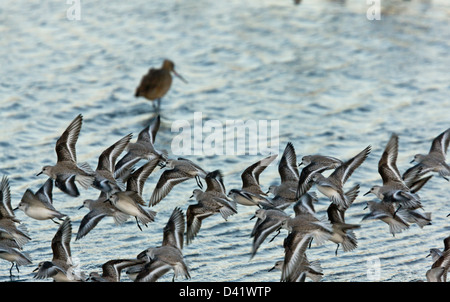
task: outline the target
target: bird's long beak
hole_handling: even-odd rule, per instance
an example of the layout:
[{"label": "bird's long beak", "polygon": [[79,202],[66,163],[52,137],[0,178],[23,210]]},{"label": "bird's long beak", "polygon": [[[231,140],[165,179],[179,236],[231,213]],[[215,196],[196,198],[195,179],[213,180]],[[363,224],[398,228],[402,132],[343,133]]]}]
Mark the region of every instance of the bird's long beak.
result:
[{"label": "bird's long beak", "polygon": [[172,70],[174,74],[175,75],[179,78],[185,83],[187,84],[188,83],[187,80],[186,80],[179,74],[174,70]]},{"label": "bird's long beak", "polygon": [[303,163],[304,162],[300,162],[298,165],[299,168]]},{"label": "bird's long beak", "polygon": [[39,265],[37,268],[32,271],[33,272],[35,272],[39,270]]},{"label": "bird's long beak", "polygon": [[275,266],[271,268],[267,271],[270,272],[275,269]]},{"label": "bird's long beak", "polygon": [[79,210],[83,208],[84,206],[85,205],[81,205],[78,209]]},{"label": "bird's long beak", "polygon": [[369,191],[364,194],[362,195],[365,196],[371,193],[371,191]]},{"label": "bird's long beak", "polygon": [[426,258],[432,255],[431,254],[431,253],[427,255]]},{"label": "bird's long beak", "polygon": [[414,163],[415,161],[415,159],[414,159],[410,161],[410,163]]},{"label": "bird's long beak", "polygon": [[254,215],[249,219],[252,220],[257,216]]},{"label": "bird's long beak", "polygon": [[15,211],[19,209],[19,207],[17,207],[12,210]]},{"label": "bird's long beak", "polygon": [[43,172],[44,171],[41,171],[35,175],[38,176],[42,174]]}]

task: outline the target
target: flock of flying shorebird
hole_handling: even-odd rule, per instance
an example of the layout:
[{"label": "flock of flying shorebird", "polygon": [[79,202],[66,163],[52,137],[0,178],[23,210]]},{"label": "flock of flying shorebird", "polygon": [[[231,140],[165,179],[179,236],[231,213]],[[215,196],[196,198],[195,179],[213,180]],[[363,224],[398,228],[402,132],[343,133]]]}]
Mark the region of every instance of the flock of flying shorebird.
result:
[{"label": "flock of flying shorebird", "polygon": [[[121,271],[125,269],[128,277],[135,281],[154,281],[173,270],[173,280],[179,276],[190,278],[190,274],[182,253],[184,243],[190,244],[199,233],[203,220],[218,213],[225,219],[237,213],[237,204],[257,207],[254,216],[257,220],[250,235],[253,239],[251,257],[255,255],[258,249],[270,234],[275,233],[273,239],[284,229],[289,230],[284,242],[284,260],[276,263],[274,269],[281,269],[281,282],[305,281],[306,276],[315,282],[321,280],[323,273],[318,261],[308,261],[306,253],[313,240],[318,246],[329,240],[337,244],[336,253],[341,245],[344,252],[357,248],[357,239],[354,232],[361,225],[345,223],[345,213],[358,195],[360,188],[358,184],[346,191],[343,186],[357,168],[361,166],[371,152],[371,145],[365,148],[353,157],[345,161],[330,156],[316,155],[304,156],[298,165],[293,143],[287,144],[277,166],[281,181],[279,185],[272,185],[266,193],[259,182],[259,176],[279,155],[268,156],[247,167],[241,174],[242,187],[226,192],[221,170],[207,171],[191,160],[183,158],[171,159],[167,151],[160,151],[155,148],[155,139],[160,123],[159,115],[152,119],[149,125],[140,132],[135,142],[131,143],[132,135],[128,134],[103,151],[99,157],[97,167],[94,171],[88,164],[77,162],[76,145],[84,119],[80,113],[70,124],[56,142],[57,163],[52,166],[44,166],[39,174],[44,174],[49,177],[37,192],[27,189],[17,207],[12,208],[9,181],[5,175],[0,185],[0,258],[11,262],[10,275],[14,266],[31,264],[31,259],[21,248],[31,239],[25,228],[16,217],[14,211],[18,209],[33,219],[55,221],[59,227],[52,241],[53,259],[39,263],[34,277],[38,279],[52,278],[56,281],[120,281]],[[98,189],[99,195],[97,199],[84,201],[82,206],[90,210],[82,219],[76,237],[76,241],[89,234],[104,217],[112,217],[117,224],[122,224],[133,216],[138,228],[155,220],[156,212],[150,209],[164,199],[176,185],[189,180],[195,180],[198,187],[192,191],[197,203],[189,205],[185,214],[178,206],[174,209],[163,231],[162,246],[148,248],[135,257],[107,261],[102,267],[102,273],[91,272],[88,277],[74,269],[70,247],[72,228],[71,219],[54,208],[52,198],[53,185],[71,197],[78,197],[80,193],[78,187]],[[429,154],[414,156],[416,164],[401,174],[396,166],[399,138],[395,133],[391,136],[379,161],[378,168],[382,183],[373,187],[365,194],[375,194],[378,200],[367,201],[368,213],[362,219],[378,219],[388,224],[390,232],[394,235],[406,229],[412,224],[416,224],[422,228],[431,222],[431,213],[424,211],[418,192],[436,173],[448,181],[450,168],[445,161],[450,138],[450,128],[434,139]],[[444,250],[430,249],[434,263],[426,275],[428,281],[446,281],[450,260],[450,236],[444,239]],[[145,182],[157,166],[163,170],[147,205],[142,195]],[[310,190],[313,186],[331,201],[325,218],[317,218],[314,206],[319,196]],[[289,208],[294,209],[294,218],[285,211]]]}]

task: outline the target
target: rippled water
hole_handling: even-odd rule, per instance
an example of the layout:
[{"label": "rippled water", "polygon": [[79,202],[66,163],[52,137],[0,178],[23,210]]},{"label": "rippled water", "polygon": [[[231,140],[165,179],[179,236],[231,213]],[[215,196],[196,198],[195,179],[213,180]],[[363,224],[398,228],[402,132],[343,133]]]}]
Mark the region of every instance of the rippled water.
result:
[{"label": "rippled water", "polygon": [[[345,185],[349,188],[356,183],[361,184],[361,194],[346,214],[348,222],[363,224],[356,232],[359,246],[355,251],[335,255],[335,243],[314,246],[307,252],[310,260],[319,260],[323,266],[324,281],[367,281],[368,260],[375,256],[381,263],[380,281],[399,281],[424,280],[432,261],[426,257],[430,248],[443,248],[442,239],[449,235],[449,183],[435,176],[421,192],[425,210],[432,212],[433,224],[421,229],[414,224],[406,231],[393,237],[381,221],[362,221],[365,202],[372,199],[361,195],[381,181],[377,171],[377,162],[391,133],[396,132],[400,138],[398,165],[403,172],[416,152],[427,152],[433,138],[449,127],[450,95],[450,5],[447,0],[425,1],[382,1],[381,21],[367,21],[365,1],[350,0],[346,1],[305,0],[297,7],[290,0],[238,1],[81,1],[81,20],[67,20],[66,11],[71,6],[64,1],[5,1],[0,2],[0,117],[0,174],[10,177],[13,206],[17,205],[26,189],[36,190],[45,182],[45,177],[36,177],[42,166],[55,163],[54,142],[75,116],[82,112],[84,121],[77,147],[78,159],[96,166],[99,153],[130,131],[136,135],[153,116],[151,104],[143,99],[134,99],[134,90],[150,66],[159,66],[163,58],[173,59],[177,69],[190,83],[186,84],[175,78],[172,88],[162,102],[162,124],[155,142],[159,148],[169,150],[175,133],[171,131],[172,122],[179,120],[193,121],[194,112],[202,112],[204,121],[213,119],[225,124],[226,120],[279,120],[279,154],[289,140],[294,144],[299,160],[303,155],[318,153],[348,159],[370,144],[373,152]],[[218,215],[205,220],[198,237],[183,250],[193,281],[279,281],[280,272],[266,272],[284,255],[282,244],[285,232],[272,242],[264,242],[255,257],[249,262],[252,241],[249,237],[254,221],[249,221],[255,208],[238,206],[239,213],[225,221]],[[99,271],[102,264],[110,259],[133,257],[147,247],[159,245],[162,239],[162,229],[175,206],[187,209],[195,181],[178,185],[155,209],[158,219],[140,232],[131,218],[124,226],[115,226],[110,218],[105,219],[83,239],[72,242],[72,253],[83,272]],[[17,215],[28,228],[32,239],[23,249],[32,256],[33,264],[21,267],[20,275],[11,280],[31,281],[34,269],[40,261],[52,259],[50,242],[58,227],[52,221],[35,221],[18,211]],[[241,187],[240,173],[263,155],[193,155],[188,157],[209,170],[222,169],[227,189]],[[93,189],[82,191],[79,198],[71,198],[54,189],[54,206],[72,219],[74,234],[87,210],[77,210],[83,199],[96,197],[98,192]],[[263,188],[280,181],[276,166],[269,166],[260,177]],[[156,170],[149,178],[144,189],[144,199],[148,200],[161,172]],[[0,264],[0,280],[9,281],[9,262],[2,260]],[[324,215],[329,201],[319,193],[318,216]],[[161,281],[171,281],[170,273]]]}]

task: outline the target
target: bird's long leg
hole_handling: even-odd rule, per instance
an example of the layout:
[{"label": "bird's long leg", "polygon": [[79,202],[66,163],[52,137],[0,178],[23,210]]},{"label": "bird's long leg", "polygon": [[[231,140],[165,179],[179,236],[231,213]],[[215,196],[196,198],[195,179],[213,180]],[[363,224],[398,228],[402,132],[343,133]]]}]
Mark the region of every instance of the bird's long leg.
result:
[{"label": "bird's long leg", "polygon": [[202,189],[203,189],[203,185],[201,181],[199,176],[197,175],[196,174],[195,179],[196,181],[198,186]]},{"label": "bird's long leg", "polygon": [[10,277],[13,277],[12,270],[15,264],[17,272],[20,273],[19,268],[17,264],[17,263],[12,262],[12,264],[9,271],[10,271]]},{"label": "bird's long leg", "polygon": [[138,228],[142,231],[142,229],[140,225],[139,224],[137,217],[135,217]]},{"label": "bird's long leg", "polygon": [[10,270],[10,277],[14,276],[12,274],[12,270],[14,266],[14,262],[12,262],[12,267],[11,265],[9,272]]},{"label": "bird's long leg", "polygon": [[336,257],[338,253],[338,249],[340,245],[338,242],[337,247],[335,251],[335,255]]},{"label": "bird's long leg", "polygon": [[393,218],[397,217],[396,216],[396,214],[402,206],[401,203],[396,210],[393,215]]}]

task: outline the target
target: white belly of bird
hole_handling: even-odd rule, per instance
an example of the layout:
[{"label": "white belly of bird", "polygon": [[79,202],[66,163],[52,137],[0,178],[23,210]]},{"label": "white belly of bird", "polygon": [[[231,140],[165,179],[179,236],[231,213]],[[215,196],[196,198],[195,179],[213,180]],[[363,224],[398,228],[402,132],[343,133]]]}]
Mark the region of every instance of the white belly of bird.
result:
[{"label": "white belly of bird", "polygon": [[33,207],[29,208],[28,208],[26,212],[25,211],[26,215],[32,218],[39,220],[44,220],[52,218],[55,213],[55,212],[49,209],[40,207],[39,208]]},{"label": "white belly of bird", "polygon": [[250,200],[240,195],[236,194],[233,198],[236,203],[247,206],[253,206],[258,204],[258,202],[257,200],[253,200],[253,198]]},{"label": "white belly of bird", "polygon": [[339,195],[336,190],[332,189],[331,187],[325,186],[317,186],[317,188],[321,193],[330,198],[333,197],[333,196],[338,198],[339,196]]},{"label": "white belly of bird", "polygon": [[116,208],[117,208],[121,211],[132,216],[139,216],[142,214],[141,213],[136,205],[132,200],[127,197],[121,197],[115,204]]},{"label": "white belly of bird", "polygon": [[328,239],[331,241],[337,244],[342,243],[344,240],[343,236],[340,234],[336,232],[333,232],[333,235]]},{"label": "white belly of bird", "polygon": [[17,261],[19,257],[18,256],[18,255],[11,253],[2,253],[2,256],[1,254],[0,258],[8,261],[13,262]]}]

